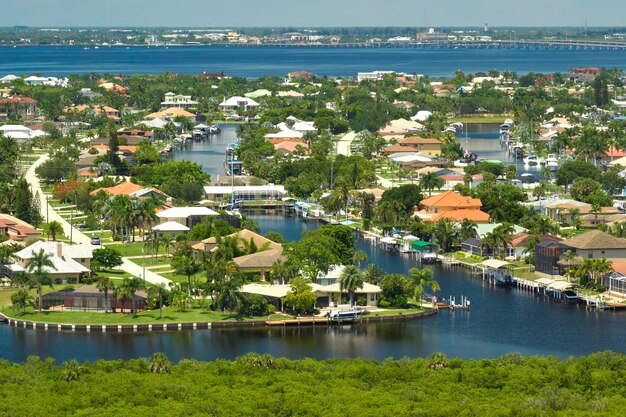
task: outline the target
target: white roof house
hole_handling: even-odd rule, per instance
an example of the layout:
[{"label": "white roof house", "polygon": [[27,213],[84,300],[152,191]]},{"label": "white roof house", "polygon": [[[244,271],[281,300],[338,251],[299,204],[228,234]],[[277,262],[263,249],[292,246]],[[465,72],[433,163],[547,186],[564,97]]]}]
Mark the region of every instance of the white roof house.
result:
[{"label": "white roof house", "polygon": [[10,74],[0,78],[0,82],[3,83],[9,83],[19,78],[19,77],[16,76],[12,74]]},{"label": "white roof house", "polygon": [[205,186],[204,189],[208,199],[215,201],[233,195],[235,199],[239,199],[247,201],[256,200],[279,200],[286,196],[286,191],[283,185],[266,184],[268,185],[256,186]]},{"label": "white roof house", "polygon": [[280,130],[282,131],[275,133],[271,133],[264,135],[264,138],[268,139],[283,138],[301,138],[305,135],[303,133],[286,127],[283,129]]},{"label": "white roof house", "polygon": [[432,112],[425,110],[420,110],[422,111],[418,111],[415,116],[411,117],[410,119],[414,121],[418,121],[422,122],[426,120],[431,116],[432,116]]},{"label": "white roof house", "polygon": [[30,128],[22,125],[4,125],[0,127],[0,131],[4,136],[12,138],[19,141],[26,141],[34,137],[33,132]]},{"label": "white roof house", "polygon": [[33,75],[24,79],[24,83],[28,85],[39,85],[54,86],[69,87],[68,78],[46,77],[42,77]]},{"label": "white roof house", "polygon": [[259,103],[247,97],[234,96],[227,99],[224,99],[222,103],[219,104],[219,106],[222,111],[232,111],[242,109],[245,111],[251,108],[258,107]]},{"label": "white roof house", "polygon": [[90,273],[90,265],[93,255],[91,245],[75,245],[62,242],[49,242],[39,241],[15,253],[14,257],[18,259],[18,262],[7,266],[12,272],[17,272],[26,270],[31,259],[42,250],[48,255],[54,266],[51,268],[46,266],[45,269],[54,279],[71,278],[79,279],[82,275]]},{"label": "white roof house", "polygon": [[187,232],[191,229],[190,228],[178,222],[174,221],[168,221],[162,224],[152,227],[152,231],[156,233],[160,236],[164,236],[166,235],[174,237],[179,234]]},{"label": "white roof house", "polygon": [[192,100],[191,95],[186,95],[178,94],[178,95],[172,92],[165,93],[164,101],[160,103],[162,108],[174,107],[183,108],[190,108],[194,107],[198,105],[198,101]]},{"label": "white roof house", "polygon": [[157,213],[157,217],[162,219],[179,218],[186,218],[194,216],[216,216],[220,214],[213,210],[206,207],[199,206],[197,207],[173,207],[162,211]]}]

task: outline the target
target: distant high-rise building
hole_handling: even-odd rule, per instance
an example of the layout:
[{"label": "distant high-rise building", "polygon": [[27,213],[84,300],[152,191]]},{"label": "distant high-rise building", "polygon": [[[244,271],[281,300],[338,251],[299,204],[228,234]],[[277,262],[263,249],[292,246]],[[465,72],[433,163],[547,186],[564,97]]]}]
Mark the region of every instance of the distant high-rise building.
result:
[{"label": "distant high-rise building", "polygon": [[484,26],[484,32],[489,32],[489,27],[488,23],[485,23]]}]

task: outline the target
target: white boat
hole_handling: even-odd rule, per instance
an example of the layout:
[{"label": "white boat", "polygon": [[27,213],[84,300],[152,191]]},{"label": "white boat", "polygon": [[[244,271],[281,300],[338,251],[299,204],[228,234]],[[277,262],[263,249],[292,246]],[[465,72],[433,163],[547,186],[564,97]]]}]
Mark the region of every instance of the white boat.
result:
[{"label": "white boat", "polygon": [[331,310],[326,313],[326,317],[333,321],[350,321],[358,319],[362,315],[365,310],[363,308],[355,307],[350,307],[348,308],[343,308],[335,310]]},{"label": "white boat", "polygon": [[545,161],[546,166],[547,166],[551,168],[558,168],[559,164],[559,162],[555,154],[549,154]]},{"label": "white boat", "polygon": [[533,154],[531,154],[524,158],[523,157],[523,161],[525,165],[534,166],[538,165],[540,162],[539,158],[535,155]]}]

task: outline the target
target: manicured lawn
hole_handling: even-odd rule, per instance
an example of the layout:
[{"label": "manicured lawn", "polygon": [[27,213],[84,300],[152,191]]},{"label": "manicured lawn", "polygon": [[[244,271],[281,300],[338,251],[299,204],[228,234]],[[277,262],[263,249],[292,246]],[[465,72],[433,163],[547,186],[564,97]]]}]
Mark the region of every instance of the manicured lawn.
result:
[{"label": "manicured lawn", "polygon": [[[124,257],[129,256],[142,256],[142,249],[144,249],[146,257],[149,257],[151,253],[151,249],[143,246],[145,245],[141,242],[129,243],[123,243],[116,242],[105,245],[116,250]],[[162,245],[159,248],[158,254],[166,254],[166,250]]]},{"label": "manicured lawn", "polygon": [[[159,319],[159,309],[141,312],[134,316],[130,314],[95,312],[73,311],[58,311],[44,312],[40,314],[31,308],[27,310],[26,314],[16,313],[11,310],[9,313],[14,318],[40,322],[57,323],[86,324],[136,324],[182,322],[208,322],[230,320],[267,320],[269,316],[259,317],[245,317],[234,314],[210,311],[206,309],[195,308],[189,309],[185,312],[178,312],[170,307],[163,307],[163,318]],[[281,315],[272,315],[270,319],[281,320],[289,317]]]},{"label": "manicured lawn", "polygon": [[135,258],[129,259],[134,263],[141,266],[147,266],[147,267],[159,265],[169,265],[171,258],[164,256],[160,256],[153,258],[150,255],[146,254],[145,258]]},{"label": "manicured lawn", "polygon": [[[171,280],[175,282],[187,284],[188,283],[186,275],[177,274],[172,272],[168,273],[161,273],[157,271],[153,271],[163,277]],[[198,283],[205,282],[204,272],[200,272],[195,275],[195,282]],[[191,278],[192,286],[194,282],[194,277],[192,274]]]},{"label": "manicured lawn", "polygon": [[367,316],[378,316],[397,315],[399,314],[404,315],[422,312],[426,311],[426,309],[422,308],[408,308],[406,309],[391,309],[382,311],[378,311],[369,313],[366,313]]},{"label": "manicured lawn", "polygon": [[117,269],[113,269],[111,270],[105,270],[99,271],[93,276],[97,279],[101,277],[108,277],[115,280],[121,280],[125,278],[131,278],[134,276],[124,271]]}]

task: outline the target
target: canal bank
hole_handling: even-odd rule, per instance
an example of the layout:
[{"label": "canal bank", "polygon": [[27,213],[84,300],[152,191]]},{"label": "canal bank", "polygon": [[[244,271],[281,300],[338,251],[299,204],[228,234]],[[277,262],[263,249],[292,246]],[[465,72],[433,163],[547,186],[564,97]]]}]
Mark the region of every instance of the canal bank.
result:
[{"label": "canal bank", "polygon": [[229,328],[249,328],[285,326],[296,327],[313,326],[311,327],[356,325],[363,323],[410,320],[436,315],[436,308],[420,312],[385,314],[372,313],[350,321],[336,322],[329,318],[317,317],[313,318],[301,317],[282,320],[236,320],[205,322],[172,322],[168,323],[116,324],[82,324],[44,322],[18,319],[0,313],[0,322],[13,327],[37,330],[67,332],[74,332],[125,333],[150,332],[184,331]]}]

